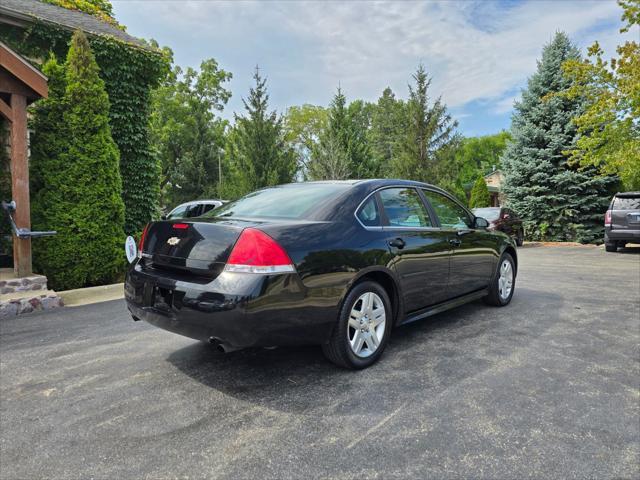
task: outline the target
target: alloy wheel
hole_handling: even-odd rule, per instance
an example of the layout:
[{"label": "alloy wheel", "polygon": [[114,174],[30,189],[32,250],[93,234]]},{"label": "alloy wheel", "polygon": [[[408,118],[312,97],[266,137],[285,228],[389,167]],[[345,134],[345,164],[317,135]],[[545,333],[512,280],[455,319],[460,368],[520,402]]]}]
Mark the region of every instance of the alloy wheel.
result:
[{"label": "alloy wheel", "polygon": [[513,285],[513,268],[511,262],[505,259],[501,264],[499,276],[498,281],[498,291],[499,295],[502,300],[507,300],[510,296],[512,291]]},{"label": "alloy wheel", "polygon": [[383,301],[376,293],[368,291],[360,295],[353,305],[350,312],[347,331],[347,336],[350,347],[353,353],[358,357],[365,358],[373,354],[378,348],[384,336],[386,327],[386,313]]}]

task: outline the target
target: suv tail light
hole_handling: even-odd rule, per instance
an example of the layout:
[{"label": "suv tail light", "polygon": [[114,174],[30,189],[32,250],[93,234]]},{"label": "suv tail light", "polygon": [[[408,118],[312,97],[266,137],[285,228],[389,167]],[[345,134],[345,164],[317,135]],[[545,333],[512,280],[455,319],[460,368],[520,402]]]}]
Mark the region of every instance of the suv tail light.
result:
[{"label": "suv tail light", "polygon": [[146,237],[150,224],[151,223],[147,223],[147,224],[144,228],[141,234],[138,246],[138,250],[141,255],[143,249]]},{"label": "suv tail light", "polygon": [[251,228],[245,228],[234,246],[225,266],[225,271],[243,273],[257,273],[261,274],[276,273],[287,273],[295,271],[292,261],[282,247],[272,238],[265,233],[257,229]]},{"label": "suv tail light", "polygon": [[612,223],[611,210],[607,210],[605,214],[605,218],[604,222],[605,226],[611,226]]}]

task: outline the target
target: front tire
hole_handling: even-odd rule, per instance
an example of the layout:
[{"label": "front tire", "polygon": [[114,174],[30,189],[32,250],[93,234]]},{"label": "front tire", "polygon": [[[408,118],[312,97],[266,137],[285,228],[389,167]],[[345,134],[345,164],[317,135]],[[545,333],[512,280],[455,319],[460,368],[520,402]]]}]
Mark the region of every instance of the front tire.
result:
[{"label": "front tire", "polygon": [[606,252],[616,252],[617,250],[617,244],[615,243],[611,244],[607,243],[606,242],[605,247]]},{"label": "front tire", "polygon": [[496,273],[495,273],[490,286],[488,295],[483,299],[487,304],[495,306],[505,306],[509,304],[512,298],[515,288],[516,272],[514,259],[510,254],[505,252],[500,259]]},{"label": "front tire", "polygon": [[340,310],[337,323],[327,344],[322,345],[323,352],[328,359],[335,364],[348,369],[363,369],[375,363],[381,355],[387,343],[393,323],[393,317],[391,305],[387,292],[378,283],[371,281],[366,281],[355,285],[347,295]]}]

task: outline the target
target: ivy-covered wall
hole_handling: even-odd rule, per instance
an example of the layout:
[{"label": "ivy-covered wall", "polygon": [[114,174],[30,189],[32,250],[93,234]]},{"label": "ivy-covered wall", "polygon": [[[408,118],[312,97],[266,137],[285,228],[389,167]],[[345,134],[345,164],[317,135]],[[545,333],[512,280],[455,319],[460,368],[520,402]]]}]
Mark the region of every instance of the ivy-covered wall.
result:
[{"label": "ivy-covered wall", "polygon": [[[158,214],[160,165],[150,147],[149,136],[150,92],[168,72],[169,60],[160,52],[151,48],[147,49],[125,43],[109,37],[91,36],[89,40],[100,69],[100,76],[104,81],[111,105],[110,120],[112,135],[120,151],[120,167],[123,184],[122,194],[125,207],[125,233],[130,234],[140,232],[146,223]],[[66,57],[72,33],[66,29],[45,22],[37,22],[26,28],[4,26],[0,32],[0,39],[27,58],[45,60],[52,52],[62,63]]]}]

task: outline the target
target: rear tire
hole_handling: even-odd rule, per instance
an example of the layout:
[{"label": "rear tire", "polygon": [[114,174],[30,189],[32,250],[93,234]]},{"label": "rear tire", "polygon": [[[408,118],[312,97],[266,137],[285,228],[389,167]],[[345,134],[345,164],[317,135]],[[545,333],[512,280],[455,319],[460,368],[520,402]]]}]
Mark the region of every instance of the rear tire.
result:
[{"label": "rear tire", "polygon": [[361,369],[369,367],[379,359],[388,341],[393,323],[393,315],[390,301],[387,293],[378,283],[371,281],[365,281],[354,286],[347,295],[339,312],[338,319],[328,343],[322,345],[323,352],[327,359],[339,366],[350,369]]},{"label": "rear tire", "polygon": [[484,302],[489,305],[496,306],[505,306],[509,304],[513,296],[515,288],[516,272],[514,259],[510,254],[505,252],[501,257],[498,263],[497,269],[491,282],[488,295],[483,298]]},{"label": "rear tire", "polygon": [[606,252],[616,252],[617,250],[617,246],[614,242],[614,244],[605,244],[605,248]]}]

